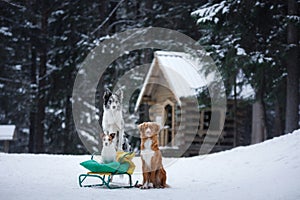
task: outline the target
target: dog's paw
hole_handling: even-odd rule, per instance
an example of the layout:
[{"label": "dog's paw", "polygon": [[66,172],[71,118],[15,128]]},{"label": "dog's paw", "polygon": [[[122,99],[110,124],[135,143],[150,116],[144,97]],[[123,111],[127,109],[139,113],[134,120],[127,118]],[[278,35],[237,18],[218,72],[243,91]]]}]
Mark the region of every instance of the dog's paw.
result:
[{"label": "dog's paw", "polygon": [[145,182],[147,183],[145,183],[139,188],[144,189],[148,189],[154,186],[153,185],[152,183]]},{"label": "dog's paw", "polygon": [[140,189],[149,189],[147,184],[145,184],[141,186]]},{"label": "dog's paw", "polygon": [[148,183],[148,188],[153,188],[153,183]]},{"label": "dog's paw", "polygon": [[153,184],[154,183],[147,183],[147,182],[139,188],[144,189],[149,189],[154,187]]}]

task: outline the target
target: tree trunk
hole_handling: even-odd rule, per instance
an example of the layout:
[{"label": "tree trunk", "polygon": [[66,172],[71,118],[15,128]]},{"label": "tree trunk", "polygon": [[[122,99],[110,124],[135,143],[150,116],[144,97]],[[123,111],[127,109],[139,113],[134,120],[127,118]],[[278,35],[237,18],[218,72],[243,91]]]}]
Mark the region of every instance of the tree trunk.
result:
[{"label": "tree trunk", "polygon": [[28,147],[29,153],[34,153],[35,151],[35,141],[36,123],[36,114],[37,116],[36,107],[37,88],[36,71],[36,67],[37,69],[36,62],[36,49],[34,45],[32,43],[31,52],[31,95],[31,99],[30,104],[31,102],[30,117],[30,129],[29,142]]},{"label": "tree trunk", "polygon": [[238,134],[237,125],[237,75],[238,73],[235,74],[234,83],[234,103],[233,107],[234,115],[234,142],[233,146],[235,147],[240,145],[240,135]]},{"label": "tree trunk", "polygon": [[260,85],[256,92],[256,101],[253,105],[252,124],[252,134],[251,143],[254,144],[262,142],[267,139],[267,129],[266,116],[266,112],[264,100],[265,88],[265,71],[263,67],[259,78]]},{"label": "tree trunk", "polygon": [[[64,137],[63,150],[65,154],[70,154],[72,153],[72,149],[74,145],[72,143],[74,140],[72,125],[72,104],[71,100],[72,96],[71,94],[72,90],[72,85],[69,84],[65,87],[67,88],[65,100],[65,120]],[[66,83],[71,83],[72,81],[72,70],[67,70],[66,75]],[[75,67],[75,64],[71,64],[74,65]]]},{"label": "tree trunk", "polygon": [[266,131],[267,133],[266,128],[264,110],[264,106],[262,100],[257,100],[253,105],[252,124],[252,133],[251,144],[254,144],[262,142],[266,139],[267,136]]},{"label": "tree trunk", "polygon": [[64,136],[63,153],[66,154],[72,153],[71,148],[71,135],[72,137],[71,128],[71,116],[72,118],[71,111],[71,100],[70,102],[71,97],[72,96],[68,95],[66,97],[65,117],[65,121]]},{"label": "tree trunk", "polygon": [[39,76],[38,103],[37,109],[38,109],[37,115],[36,134],[35,140],[36,140],[35,146],[36,148],[36,153],[40,153],[44,152],[44,131],[45,113],[46,99],[45,95],[46,95],[45,89],[46,85],[45,74],[46,76],[46,56],[43,51],[40,59],[41,61],[39,72]]},{"label": "tree trunk", "polygon": [[282,135],[283,131],[283,124],[281,118],[282,120],[282,108],[279,102],[279,100],[277,97],[275,100],[275,111],[274,128],[274,134],[272,135],[277,136],[278,136]]},{"label": "tree trunk", "polygon": [[40,64],[39,68],[38,85],[38,103],[36,131],[36,138],[35,136],[36,141],[35,145],[36,149],[35,153],[43,153],[44,151],[44,134],[45,130],[44,128],[45,118],[46,96],[46,72],[47,66],[46,68],[47,60],[47,46],[46,48],[47,43],[46,40],[47,40],[46,36],[47,32],[47,25],[48,21],[47,12],[43,12],[42,14],[41,31],[42,42],[40,50]]},{"label": "tree trunk", "polygon": [[[288,133],[292,132],[294,130],[299,128],[299,69],[298,56],[299,58],[298,49],[298,40],[299,42],[298,34],[298,30],[295,23],[288,22],[287,31],[287,41],[289,48],[287,55],[287,90],[286,115],[285,132]],[[288,0],[288,14],[289,16],[293,15],[297,15],[298,5],[296,0]]]}]

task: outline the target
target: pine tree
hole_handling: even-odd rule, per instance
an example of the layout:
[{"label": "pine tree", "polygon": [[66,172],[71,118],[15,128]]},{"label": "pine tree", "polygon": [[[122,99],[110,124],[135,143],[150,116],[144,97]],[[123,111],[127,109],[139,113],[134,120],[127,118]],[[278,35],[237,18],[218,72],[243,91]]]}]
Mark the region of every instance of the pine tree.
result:
[{"label": "pine tree", "polygon": [[[285,11],[287,5],[285,1],[266,1],[262,2],[251,0],[246,1],[215,1],[205,4],[196,11],[191,14],[199,19],[197,21],[203,36],[199,41],[208,48],[206,49],[211,52],[225,78],[229,92],[235,84],[235,76],[241,68],[246,76],[245,83],[250,83],[255,90],[257,106],[259,117],[260,128],[254,133],[258,133],[259,141],[266,139],[266,134],[271,132],[268,128],[267,120],[270,116],[267,110],[270,105],[274,107],[277,101],[277,107],[282,100],[282,91],[278,93],[284,83],[284,74],[287,70],[283,67],[284,47],[286,34]],[[277,114],[281,113],[279,108],[276,113],[277,119],[282,119]]]},{"label": "pine tree", "polygon": [[300,71],[299,66],[299,27],[300,21],[298,5],[300,3],[295,0],[288,0],[288,9],[287,18],[288,22],[287,31],[287,49],[288,47],[286,60],[287,76],[287,91],[286,122],[285,129],[286,133],[290,133],[294,130],[299,128],[299,103],[300,105],[299,96],[300,91],[299,84]]}]

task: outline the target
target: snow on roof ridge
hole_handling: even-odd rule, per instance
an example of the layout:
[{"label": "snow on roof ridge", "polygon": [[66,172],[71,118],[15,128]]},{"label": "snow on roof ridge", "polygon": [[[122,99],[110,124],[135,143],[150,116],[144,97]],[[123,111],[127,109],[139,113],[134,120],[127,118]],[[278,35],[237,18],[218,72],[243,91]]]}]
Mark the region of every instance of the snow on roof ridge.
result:
[{"label": "snow on roof ridge", "polygon": [[163,74],[170,90],[174,93],[175,97],[179,104],[181,104],[180,98],[185,97],[194,96],[197,88],[200,88],[207,85],[205,79],[202,75],[198,73],[198,68],[201,63],[197,63],[197,59],[192,58],[191,54],[185,52],[165,51],[154,51],[154,58],[151,64],[139,96],[136,105],[135,109],[136,111],[141,101],[147,85],[153,72],[155,66],[162,71],[162,75]]},{"label": "snow on roof ridge", "polygon": [[184,58],[182,57],[189,55],[183,52],[169,51],[156,51],[154,52],[155,56],[170,56],[179,57]]}]

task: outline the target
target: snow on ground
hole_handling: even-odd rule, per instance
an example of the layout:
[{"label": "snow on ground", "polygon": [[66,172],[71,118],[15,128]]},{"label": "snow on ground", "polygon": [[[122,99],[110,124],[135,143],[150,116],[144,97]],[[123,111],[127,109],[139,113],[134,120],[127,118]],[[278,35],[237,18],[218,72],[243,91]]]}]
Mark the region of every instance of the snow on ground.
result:
[{"label": "snow on ground", "polygon": [[[300,199],[300,130],[293,133],[255,145],[247,147],[240,147],[229,151],[203,156],[188,158],[181,158],[166,167],[168,178],[168,184],[172,187],[165,189],[159,189],[141,190],[137,188],[112,190],[101,188],[80,188],[78,184],[78,175],[87,171],[78,164],[83,161],[88,160],[91,156],[36,155],[28,154],[0,154],[0,199],[6,200],[13,199],[28,199],[32,200],[37,199],[70,199],[74,200],[79,199],[99,199],[112,200],[129,199],[150,200],[187,199],[191,200],[196,199],[203,199],[207,200],[214,199],[246,199],[244,200],[270,199],[295,200]],[[132,179],[141,181],[142,179],[140,172],[140,158],[135,158],[138,168]]]}]

